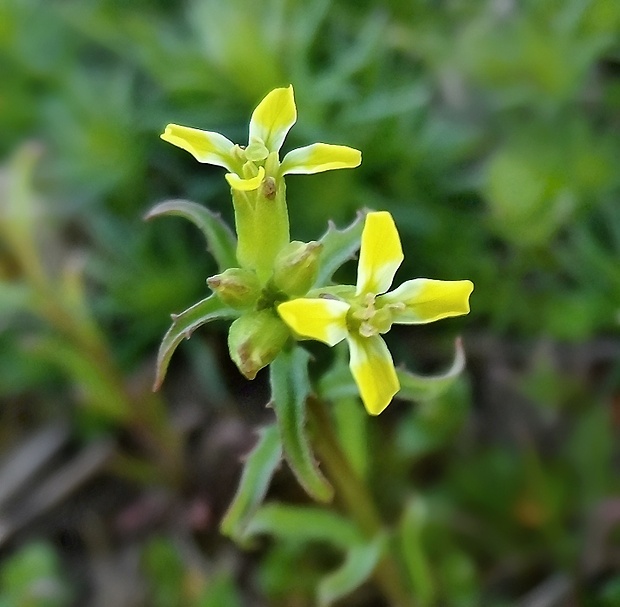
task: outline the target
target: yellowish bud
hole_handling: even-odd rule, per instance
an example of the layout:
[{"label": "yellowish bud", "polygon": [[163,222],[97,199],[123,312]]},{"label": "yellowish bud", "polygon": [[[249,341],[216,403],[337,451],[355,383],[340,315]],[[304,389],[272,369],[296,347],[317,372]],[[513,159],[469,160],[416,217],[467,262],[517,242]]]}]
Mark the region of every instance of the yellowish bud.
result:
[{"label": "yellowish bud", "polygon": [[207,279],[207,283],[223,302],[233,308],[238,309],[245,309],[253,306],[257,300],[260,293],[260,283],[254,271],[240,268],[229,268],[222,273],[214,276]]},{"label": "yellowish bud", "polygon": [[228,337],[228,341],[230,356],[244,376],[249,379],[254,379],[258,371],[272,362],[280,352],[290,335],[289,329],[273,310],[266,309],[245,314],[232,323]]},{"label": "yellowish bud", "polygon": [[305,295],[315,282],[319,268],[319,258],[323,245],[315,241],[305,243],[298,241],[293,241],[284,247],[276,257],[274,264],[273,282],[277,288],[292,297]]}]

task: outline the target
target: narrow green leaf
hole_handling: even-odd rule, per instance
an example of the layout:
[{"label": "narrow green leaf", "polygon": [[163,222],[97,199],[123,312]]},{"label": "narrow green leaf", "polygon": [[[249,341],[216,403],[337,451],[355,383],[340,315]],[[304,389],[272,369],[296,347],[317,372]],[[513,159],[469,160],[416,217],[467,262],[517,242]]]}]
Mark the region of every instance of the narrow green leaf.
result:
[{"label": "narrow green leaf", "polygon": [[415,594],[421,607],[429,606],[434,604],[435,588],[431,567],[427,557],[427,552],[423,542],[422,535],[426,519],[426,509],[424,504],[420,499],[410,500],[405,510],[399,531],[403,559]]},{"label": "narrow green leaf", "polygon": [[165,215],[179,216],[188,219],[200,229],[206,238],[208,249],[215,259],[221,271],[238,265],[236,254],[237,243],[234,234],[220,216],[201,205],[190,201],[179,199],[175,199],[159,203],[144,216],[146,220]]},{"label": "narrow green leaf", "polygon": [[333,512],[316,507],[304,507],[275,503],[270,503],[259,509],[249,523],[245,531],[248,537],[261,534],[269,534],[281,540],[301,543],[323,541],[335,547],[346,550],[364,543],[364,539],[357,527],[349,520]]},{"label": "narrow green leaf", "polygon": [[158,354],[155,380],[153,390],[158,390],[164,379],[169,362],[174,351],[184,338],[189,339],[194,330],[210,321],[218,319],[230,319],[239,316],[238,312],[228,307],[214,294],[197,303],[178,315],[172,314],[173,323],[163,339]]},{"label": "narrow green leaf", "polygon": [[319,501],[326,502],[332,499],[333,489],[321,473],[314,458],[306,431],[306,401],[311,389],[307,370],[309,355],[303,348],[295,347],[289,351],[282,351],[270,366],[270,375],[273,407],[276,414],[282,440],[285,458],[300,483],[310,496]]},{"label": "narrow green leaf", "polygon": [[372,574],[381,556],[385,546],[385,537],[379,536],[371,542],[352,547],[347,551],[344,562],[337,570],[323,578],[318,587],[318,603],[320,607],[327,607],[349,594],[367,581]]},{"label": "narrow green leaf", "polygon": [[335,271],[348,260],[352,259],[355,254],[359,249],[361,242],[361,237],[365,219],[365,213],[359,212],[356,218],[351,225],[342,230],[338,230],[331,221],[326,232],[319,241],[323,246],[319,260],[320,267],[317,278],[315,282],[315,287],[324,286],[328,284]]},{"label": "narrow green leaf", "polygon": [[417,402],[422,402],[435,399],[445,392],[454,382],[458,376],[463,371],[465,364],[465,356],[461,340],[457,339],[455,343],[455,357],[451,366],[445,373],[431,376],[423,376],[411,373],[403,369],[397,369],[397,373],[401,388],[397,395],[397,398]]},{"label": "narrow green leaf", "polygon": [[243,533],[251,518],[262,502],[267,492],[272,477],[282,457],[281,443],[277,426],[274,425],[260,429],[259,440],[247,458],[237,492],[222,521],[220,527],[222,533],[239,542],[243,540]]}]

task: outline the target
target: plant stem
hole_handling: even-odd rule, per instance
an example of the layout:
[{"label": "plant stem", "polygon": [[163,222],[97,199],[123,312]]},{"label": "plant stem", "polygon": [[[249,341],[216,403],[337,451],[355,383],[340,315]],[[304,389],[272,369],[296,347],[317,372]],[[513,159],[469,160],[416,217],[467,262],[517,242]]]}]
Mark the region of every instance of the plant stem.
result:
[{"label": "plant stem", "polygon": [[[384,527],[373,500],[366,486],[349,462],[338,441],[329,414],[321,401],[311,396],[308,401],[308,417],[313,433],[314,442],[328,477],[335,487],[336,495],[344,509],[353,517],[365,535],[371,538],[381,532]],[[399,563],[393,552],[388,552],[376,567],[374,577],[392,607],[415,607],[415,602],[403,579]]]}]

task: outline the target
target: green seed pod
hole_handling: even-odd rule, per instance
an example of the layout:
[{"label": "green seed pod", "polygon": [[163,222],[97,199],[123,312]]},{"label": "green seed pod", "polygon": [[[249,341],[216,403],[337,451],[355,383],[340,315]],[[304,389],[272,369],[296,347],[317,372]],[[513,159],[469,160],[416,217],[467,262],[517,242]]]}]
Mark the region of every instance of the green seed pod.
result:
[{"label": "green seed pod", "polygon": [[292,297],[305,295],[315,282],[319,268],[319,258],[323,245],[315,241],[305,243],[298,241],[292,241],[277,254],[274,264],[273,282],[277,288]]},{"label": "green seed pod", "polygon": [[246,269],[238,268],[229,268],[222,273],[214,276],[207,279],[207,283],[223,302],[235,309],[246,309],[254,305],[257,300],[260,293],[260,283],[255,272]]},{"label": "green seed pod", "polygon": [[280,352],[290,335],[289,329],[273,310],[262,310],[245,314],[233,322],[229,330],[228,341],[230,356],[244,376],[249,379],[254,379],[258,371],[272,362]]}]

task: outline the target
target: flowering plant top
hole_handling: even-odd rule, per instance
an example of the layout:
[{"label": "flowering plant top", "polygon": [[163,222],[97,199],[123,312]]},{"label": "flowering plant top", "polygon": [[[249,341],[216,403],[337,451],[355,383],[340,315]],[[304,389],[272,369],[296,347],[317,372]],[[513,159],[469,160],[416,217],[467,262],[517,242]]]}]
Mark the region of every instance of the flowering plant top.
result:
[{"label": "flowering plant top", "polygon": [[[217,215],[198,204],[182,200],[167,201],[154,208],[147,217],[171,214],[189,218],[203,231],[220,272],[206,280],[213,293],[176,316],[159,349],[155,390],[161,385],[173,350],[199,327],[214,320],[230,321],[228,347],[231,358],[245,378],[254,379],[259,371],[268,366],[274,421],[260,432],[259,439],[245,463],[237,493],[221,524],[222,532],[246,546],[256,533],[275,531],[278,537],[280,525],[301,527],[309,540],[338,536],[346,555],[341,568],[325,577],[318,587],[316,603],[327,607],[374,575],[392,605],[411,605],[410,585],[400,581],[401,557],[394,548],[410,541],[394,542],[388,539],[358,467],[349,462],[350,454],[367,444],[363,433],[345,447],[343,434],[330,427],[334,417],[327,404],[336,406],[338,413],[354,414],[349,408],[351,396],[358,393],[369,415],[379,415],[397,393],[402,400],[423,401],[441,394],[463,369],[464,357],[460,343],[452,368],[442,375],[423,377],[396,368],[382,336],[395,324],[419,324],[468,313],[473,284],[469,280],[443,281],[416,277],[389,291],[404,254],[393,218],[388,211],[360,213],[351,225],[340,231],[331,223],[322,238],[310,242],[290,241],[285,175],[358,167],[362,153],[346,146],[317,143],[290,151],[280,160],[279,152],[297,116],[292,86],[272,90],[258,105],[251,116],[247,146],[236,145],[221,134],[169,123],[161,138],[191,153],[198,161],[225,167],[234,209],[235,233]],[[283,456],[305,492],[318,502],[330,503],[336,490],[353,516],[350,522],[324,510],[273,504],[262,506],[270,480]],[[350,355],[348,368],[338,355],[322,378],[313,378],[309,372],[310,354],[296,342],[311,338],[332,346],[346,340]],[[359,251],[357,285],[333,284],[333,274]]]},{"label": "flowering plant top", "polygon": [[[314,339],[332,346],[346,339],[350,353],[349,366],[367,412],[373,415],[381,413],[400,389],[400,382],[390,353],[382,337],[394,324],[420,324],[469,313],[469,298],[474,286],[469,280],[447,281],[419,278],[407,281],[388,293],[396,272],[403,260],[401,241],[392,216],[387,211],[367,213],[363,226],[348,232],[356,237],[352,247],[344,233],[328,232],[319,242],[290,242],[288,209],[283,176],[294,173],[311,173],[359,166],[362,153],[346,146],[317,143],[289,151],[280,162],[279,153],[287,134],[296,121],[297,113],[292,86],[272,90],[258,105],[251,116],[247,147],[235,144],[219,133],[169,123],[161,138],[190,152],[198,161],[226,168],[235,212],[236,250],[220,273],[207,281],[214,294],[184,314],[193,319],[204,310],[204,322],[216,318],[234,318],[229,334],[229,348],[231,357],[245,376],[252,380],[260,369],[270,364],[297,339]],[[333,285],[328,281],[335,269],[360,248],[357,285]],[[214,220],[201,217],[201,225]],[[185,215],[195,219],[195,209]]]}]

